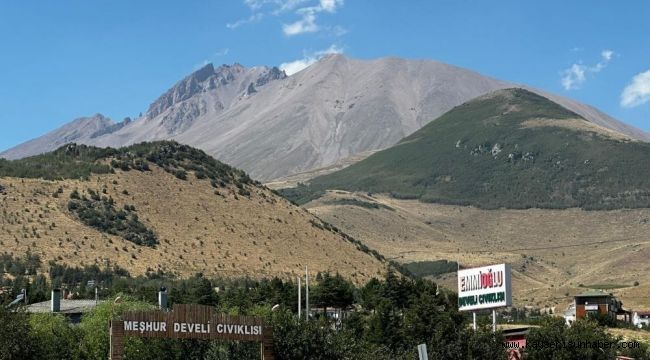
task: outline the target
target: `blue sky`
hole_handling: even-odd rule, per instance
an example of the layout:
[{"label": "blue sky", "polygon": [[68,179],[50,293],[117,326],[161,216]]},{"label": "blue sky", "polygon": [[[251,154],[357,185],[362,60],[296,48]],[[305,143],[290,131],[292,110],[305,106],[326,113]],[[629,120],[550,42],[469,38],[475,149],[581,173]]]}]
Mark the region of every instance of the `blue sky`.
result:
[{"label": "blue sky", "polygon": [[207,61],[217,64],[238,62],[244,65],[281,65],[293,72],[328,52],[342,52],[351,57],[366,59],[389,56],[437,60],[464,67],[501,79],[524,83],[586,102],[626,122],[650,132],[650,49],[648,19],[650,2],[644,0],[620,2],[608,1],[531,1],[511,0],[488,1],[275,0],[167,1],[98,0],[55,1],[8,0],[0,3],[0,148],[5,149],[51,130],[77,117],[101,113],[115,120],[145,112],[149,103],[177,81]]}]

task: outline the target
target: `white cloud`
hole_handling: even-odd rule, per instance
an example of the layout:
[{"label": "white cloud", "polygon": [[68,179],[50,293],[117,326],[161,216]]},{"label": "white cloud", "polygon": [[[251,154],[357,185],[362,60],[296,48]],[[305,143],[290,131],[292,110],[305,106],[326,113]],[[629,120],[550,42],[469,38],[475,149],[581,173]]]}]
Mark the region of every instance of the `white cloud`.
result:
[{"label": "white cloud", "polygon": [[339,54],[343,53],[343,49],[335,45],[331,45],[329,48],[311,53],[305,53],[302,59],[300,59],[289,62],[282,63],[279,67],[280,69],[285,71],[289,76],[298,72],[306,68],[316,62],[324,56],[331,54]]},{"label": "white cloud", "polygon": [[650,69],[634,76],[631,83],[626,86],[621,95],[621,106],[629,108],[638,106],[650,102]]},{"label": "white cloud", "polygon": [[230,29],[235,29],[243,25],[251,23],[260,21],[263,17],[265,15],[262,13],[253,13],[255,14],[251,14],[248,18],[241,19],[232,23],[228,23],[227,22],[226,27]]},{"label": "white cloud", "polygon": [[331,30],[332,35],[339,36],[344,34],[348,31],[339,26],[331,27],[326,26],[322,27],[317,24],[318,13],[335,13],[338,9],[344,5],[344,0],[243,0],[244,4],[253,12],[250,16],[231,23],[225,24],[228,29],[235,29],[243,25],[260,21],[264,17],[268,15],[277,16],[284,15],[286,12],[291,11],[300,18],[292,22],[283,22],[282,27],[283,33],[287,36],[291,36],[308,33],[313,33],[322,30]]},{"label": "white cloud", "polygon": [[265,5],[270,3],[274,3],[274,1],[272,0],[244,0],[245,5],[247,5],[251,10],[255,11],[260,9]]},{"label": "white cloud", "polygon": [[273,11],[273,15],[278,15],[288,11],[294,10],[296,8],[300,5],[308,1],[309,0],[283,0],[285,1],[281,1],[281,3],[277,9]]},{"label": "white cloud", "polygon": [[585,65],[579,64],[573,64],[570,68],[566,69],[562,72],[563,75],[561,81],[562,85],[565,90],[569,90],[578,89],[586,80],[585,72],[587,68]]},{"label": "white cloud", "polygon": [[334,44],[331,45],[326,49],[315,52],[315,55],[321,57],[326,55],[335,54],[343,54],[344,50],[340,47]]},{"label": "white cloud", "polygon": [[229,48],[224,48],[219,50],[213,54],[217,57],[224,56],[228,54],[230,50]]},{"label": "white cloud", "polygon": [[320,0],[318,4],[319,5],[300,8],[295,12],[302,17],[300,20],[289,24],[283,24],[283,31],[286,36],[290,36],[319,31],[321,28],[316,24],[317,14],[322,12],[333,13],[341,6],[344,4],[344,0]]},{"label": "white cloud", "polygon": [[316,17],[315,13],[311,12],[304,12],[302,19],[293,23],[289,24],[283,24],[283,31],[285,35],[290,36],[306,33],[315,32],[319,30],[319,26],[315,23]]},{"label": "white cloud", "polygon": [[272,11],[277,14],[286,11],[293,10],[301,4],[310,0],[244,0],[244,4],[249,7],[253,11],[258,11],[265,7],[276,8]]},{"label": "white cloud", "polygon": [[603,50],[601,53],[601,55],[604,61],[610,61],[615,53],[611,50]]},{"label": "white cloud", "polygon": [[331,13],[336,11],[337,7],[342,6],[344,2],[343,0],[320,0],[320,8],[323,10]]},{"label": "white cloud", "polygon": [[561,84],[565,90],[573,90],[581,88],[583,84],[587,81],[587,74],[594,74],[598,73],[604,69],[616,54],[614,51],[606,49],[601,52],[601,60],[593,66],[586,65],[581,62],[575,63],[561,72]]}]

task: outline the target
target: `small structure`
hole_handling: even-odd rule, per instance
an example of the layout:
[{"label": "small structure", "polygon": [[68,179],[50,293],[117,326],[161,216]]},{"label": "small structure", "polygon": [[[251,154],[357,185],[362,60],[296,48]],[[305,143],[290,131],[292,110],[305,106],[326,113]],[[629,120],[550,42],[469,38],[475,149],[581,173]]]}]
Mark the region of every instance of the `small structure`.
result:
[{"label": "small structure", "polygon": [[576,320],[576,306],[575,302],[569,305],[567,309],[564,313],[563,316],[565,320],[566,325],[572,325]]},{"label": "small structure", "polygon": [[61,291],[55,288],[52,292],[51,300],[30,304],[26,306],[26,311],[32,313],[59,313],[66,317],[70,323],[80,323],[82,315],[91,310],[98,304],[103,301],[91,300],[77,300],[61,299]]},{"label": "small structure", "polygon": [[630,322],[630,312],[623,309],[622,302],[614,297],[612,293],[608,293],[600,290],[593,290],[579,294],[574,297],[575,311],[575,319],[578,320],[586,317],[589,315],[609,315],[616,319],[619,316],[623,316],[624,321]]},{"label": "small structure", "polygon": [[650,327],[650,311],[636,311],[633,313],[632,320],[632,324],[640,328],[645,327]]},{"label": "small structure", "polygon": [[323,315],[329,320],[340,321],[348,317],[352,310],[351,308],[344,309],[336,307],[329,307],[325,308],[319,307],[310,308],[310,314],[309,314],[311,318],[316,318]]}]

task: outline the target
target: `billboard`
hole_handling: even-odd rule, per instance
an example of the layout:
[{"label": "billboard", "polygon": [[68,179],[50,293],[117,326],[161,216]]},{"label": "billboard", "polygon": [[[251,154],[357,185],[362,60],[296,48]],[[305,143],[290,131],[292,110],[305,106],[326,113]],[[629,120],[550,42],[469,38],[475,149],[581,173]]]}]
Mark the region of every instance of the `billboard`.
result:
[{"label": "billboard", "polygon": [[512,305],[511,279],[511,269],[509,264],[498,264],[489,266],[460,270],[458,272],[458,303],[459,311],[467,311],[503,307]]}]

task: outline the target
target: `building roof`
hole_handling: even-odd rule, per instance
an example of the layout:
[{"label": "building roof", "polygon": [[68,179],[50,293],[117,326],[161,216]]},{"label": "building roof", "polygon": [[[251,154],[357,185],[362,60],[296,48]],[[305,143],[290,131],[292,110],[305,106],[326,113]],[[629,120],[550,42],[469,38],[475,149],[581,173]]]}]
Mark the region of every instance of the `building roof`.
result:
[{"label": "building roof", "polygon": [[601,290],[590,290],[574,296],[577,297],[610,297],[614,295],[612,293],[608,293]]},{"label": "building roof", "polygon": [[[102,303],[104,301],[99,301],[97,304],[95,300],[74,300],[60,299],[60,309],[59,313],[64,314],[79,314],[87,312],[95,307],[98,303]],[[51,300],[30,304],[26,308],[27,312],[36,313],[47,313],[51,312]]]}]

